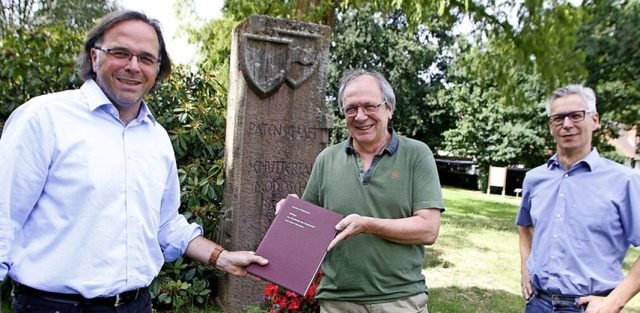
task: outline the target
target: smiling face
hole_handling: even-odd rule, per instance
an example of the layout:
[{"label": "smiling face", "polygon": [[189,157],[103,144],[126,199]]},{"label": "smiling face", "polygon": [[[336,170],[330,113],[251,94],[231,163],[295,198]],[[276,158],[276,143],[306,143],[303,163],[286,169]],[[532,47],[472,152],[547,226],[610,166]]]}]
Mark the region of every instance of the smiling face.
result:
[{"label": "smiling face", "polygon": [[[587,113],[583,121],[573,122],[568,117],[564,119],[563,123],[559,125],[549,125],[551,133],[556,140],[558,153],[562,157],[568,157],[574,159],[580,159],[588,154],[591,150],[592,137],[593,133],[599,126],[599,117],[597,113]],[[550,116],[582,110],[588,110],[588,105],[577,93],[554,99],[550,106]]]},{"label": "smiling face", "polygon": [[[393,112],[384,104],[379,107],[378,112],[365,114],[364,109],[358,109],[357,115],[345,118],[348,130],[354,141],[354,146],[358,151],[360,147],[366,151],[377,150],[387,144],[388,134],[387,127],[390,119],[392,118]],[[348,108],[351,106],[359,106],[376,105],[382,103],[385,99],[377,81],[372,75],[361,75],[352,80],[345,88],[342,100],[343,108]]]},{"label": "smiling face", "polygon": [[[137,111],[143,98],[152,88],[158,74],[159,68],[158,64],[146,65],[139,63],[138,57],[134,56],[130,59],[119,59],[110,55],[106,52],[91,48],[92,67],[96,74],[96,82],[122,114],[122,110]],[[107,31],[96,46],[106,49],[124,49],[136,55],[145,54],[158,58],[160,49],[158,38],[153,27],[142,21],[132,20],[119,23]]]}]

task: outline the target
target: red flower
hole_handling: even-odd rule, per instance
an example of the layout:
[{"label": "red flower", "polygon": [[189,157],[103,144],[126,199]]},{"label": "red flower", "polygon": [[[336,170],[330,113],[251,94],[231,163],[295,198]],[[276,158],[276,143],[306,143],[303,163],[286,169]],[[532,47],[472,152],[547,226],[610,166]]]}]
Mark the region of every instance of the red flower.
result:
[{"label": "red flower", "polygon": [[285,294],[285,297],[292,299],[296,298],[299,296],[296,293],[288,290],[286,290],[284,296]]},{"label": "red flower", "polygon": [[265,287],[264,294],[265,296],[272,297],[276,296],[278,292],[279,286],[273,284],[269,284]]},{"label": "red flower", "polygon": [[284,308],[288,307],[287,306],[287,298],[283,297],[280,297],[276,299],[276,303],[279,307]]},{"label": "red flower", "polygon": [[289,310],[299,310],[302,302],[302,298],[301,300],[300,297],[295,297],[290,298],[288,306],[286,308]]},{"label": "red flower", "polygon": [[305,297],[303,297],[291,291],[277,285],[271,283],[267,284],[264,290],[266,309],[267,307],[269,313],[319,313],[319,305],[315,298],[317,287],[322,277],[321,272],[318,272]]}]

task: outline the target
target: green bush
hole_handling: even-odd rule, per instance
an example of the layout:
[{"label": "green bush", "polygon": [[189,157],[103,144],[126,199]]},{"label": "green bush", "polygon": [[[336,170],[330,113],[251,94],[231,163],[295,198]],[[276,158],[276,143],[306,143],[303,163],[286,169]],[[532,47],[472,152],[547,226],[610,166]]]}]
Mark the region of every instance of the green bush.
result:
[{"label": "green bush", "polygon": [[[181,186],[181,212],[190,220],[202,225],[207,236],[211,238],[221,211],[222,187],[224,180],[224,170],[225,102],[225,94],[220,83],[214,76],[204,73],[191,72],[185,67],[177,67],[166,82],[162,83],[147,100],[158,122],[164,126],[169,134],[175,150]],[[175,262],[166,264],[157,279],[153,282],[151,290],[157,307],[170,307],[174,309],[192,305],[206,305],[216,281],[216,272],[206,265],[188,260],[179,259]]]},{"label": "green bush", "polygon": [[14,109],[34,96],[69,89],[78,88],[82,83],[81,79],[76,75],[74,68],[75,52],[82,46],[83,34],[76,30],[54,25],[33,29],[26,29],[16,28],[6,32],[0,39],[0,82],[0,133],[5,120]]}]

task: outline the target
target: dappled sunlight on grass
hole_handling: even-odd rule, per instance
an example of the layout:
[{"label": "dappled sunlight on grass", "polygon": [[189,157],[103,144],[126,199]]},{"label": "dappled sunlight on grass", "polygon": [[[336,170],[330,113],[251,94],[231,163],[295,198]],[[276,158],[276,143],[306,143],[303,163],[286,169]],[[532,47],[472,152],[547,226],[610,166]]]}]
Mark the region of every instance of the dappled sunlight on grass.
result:
[{"label": "dappled sunlight on grass", "polygon": [[[451,286],[466,287],[473,287],[498,289],[515,294],[519,292],[519,254],[517,250],[517,235],[507,232],[491,230],[470,230],[466,232],[459,228],[442,229],[441,236],[433,247],[435,251],[440,251],[439,264],[426,270],[428,287],[447,287]],[[455,236],[448,236],[451,232]],[[428,250],[427,257],[430,255]]]}]

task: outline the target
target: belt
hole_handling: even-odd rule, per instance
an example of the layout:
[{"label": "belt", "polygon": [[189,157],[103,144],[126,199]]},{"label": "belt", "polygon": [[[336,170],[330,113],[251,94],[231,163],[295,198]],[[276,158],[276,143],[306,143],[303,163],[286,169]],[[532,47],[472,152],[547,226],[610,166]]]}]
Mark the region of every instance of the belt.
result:
[{"label": "belt", "polygon": [[107,297],[86,298],[79,294],[71,294],[57,293],[39,290],[22,284],[17,283],[14,292],[19,295],[28,295],[55,302],[70,303],[80,303],[85,305],[89,305],[112,306],[116,307],[136,300],[142,294],[148,291],[148,287],[141,288],[121,293],[115,296]]},{"label": "belt", "polygon": [[[578,299],[583,296],[577,295],[572,295],[552,294],[542,290],[536,289],[535,290],[535,294],[542,299],[549,301],[573,301],[577,306],[578,300]],[[611,291],[611,290],[600,293],[594,294],[592,295],[599,296],[607,296]],[[586,305],[583,305],[584,308],[586,308]]]}]

